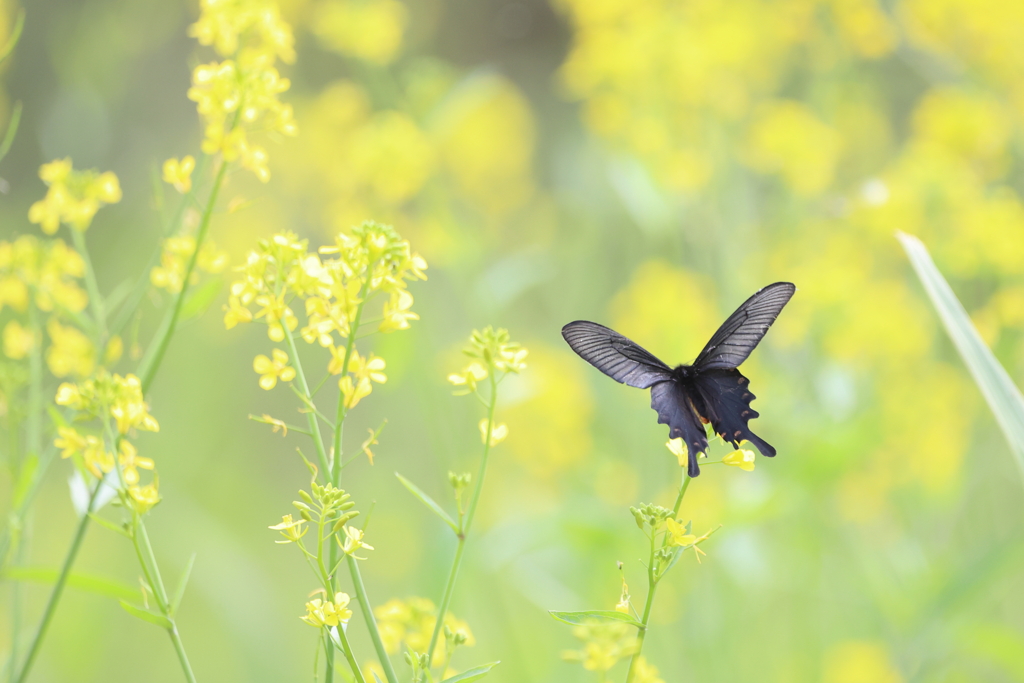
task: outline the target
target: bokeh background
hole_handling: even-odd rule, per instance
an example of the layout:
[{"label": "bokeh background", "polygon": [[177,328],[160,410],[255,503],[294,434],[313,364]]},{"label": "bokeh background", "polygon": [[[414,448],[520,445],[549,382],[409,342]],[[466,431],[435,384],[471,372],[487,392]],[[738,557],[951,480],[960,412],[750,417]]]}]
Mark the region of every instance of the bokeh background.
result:
[{"label": "bokeh background", "polygon": [[[438,600],[453,548],[451,534],[394,479],[398,470],[440,500],[448,500],[447,471],[476,470],[478,405],[452,396],[444,376],[461,366],[458,352],[473,327],[501,325],[530,350],[529,369],[505,390],[498,414],[511,434],[497,449],[452,610],[470,623],[478,643],[457,655],[458,668],[501,658],[494,682],[590,682],[596,675],[559,658],[578,643],[546,610],[612,608],[619,595],[618,559],[642,605],[644,542],[626,507],[641,501],[670,505],[680,473],[645,393],[615,384],[572,355],[559,336],[561,324],[581,317],[609,324],[669,362],[690,361],[723,318],[756,288],[777,280],[793,280],[800,291],[744,369],[758,396],[755,430],[779,449],[752,472],[709,466],[691,488],[682,511],[699,531],[722,524],[700,565],[689,555],[661,586],[645,651],[666,681],[907,682],[1024,681],[1024,551],[1022,482],[1000,433],[939,326],[893,235],[897,229],[921,236],[1015,381],[1024,382],[1024,206],[1021,199],[1024,103],[1024,3],[1006,0],[282,0],[283,14],[296,30],[298,60],[285,68],[300,135],[268,146],[272,178],[264,185],[243,173],[231,175],[224,200],[241,209],[216,215],[211,235],[239,263],[258,238],[288,228],[318,244],[367,217],[393,224],[430,263],[429,281],[411,285],[422,321],[370,344],[387,361],[389,379],[350,416],[349,448],[387,417],[375,465],[355,464],[345,482],[362,508],[375,501],[364,573],[373,601],[420,595]],[[290,392],[259,390],[251,358],[270,349],[262,329],[223,330],[220,295],[210,312],[180,329],[148,400],[163,429],[138,443],[158,463],[163,500],[149,522],[158,555],[172,577],[198,553],[179,623],[200,681],[300,681],[310,675],[316,638],[297,618],[313,582],[297,552],[274,544],[270,530],[309,476],[294,450],[303,437],[272,435],[247,414],[296,415]],[[0,227],[4,238],[30,231],[27,208],[45,192],[37,167],[56,157],[119,174],[125,200],[101,212],[87,234],[104,292],[139,274],[159,236],[151,178],[164,159],[197,152],[203,130],[187,91],[191,67],[214,56],[186,35],[196,4],[151,0],[33,0],[16,54],[1,76],[4,126],[15,99],[24,102],[22,125],[1,170]],[[32,678],[37,681],[178,681],[181,675],[166,635],[127,616],[114,601],[69,589]],[[67,492],[68,462],[55,464],[33,514],[29,564],[57,566],[75,523]],[[77,568],[135,584],[137,568],[128,543],[98,527],[90,532]],[[143,342],[167,304],[154,294],[140,328]],[[46,587],[28,587],[27,615],[39,614]],[[8,0],[0,13],[0,35],[9,30],[18,7]]]}]

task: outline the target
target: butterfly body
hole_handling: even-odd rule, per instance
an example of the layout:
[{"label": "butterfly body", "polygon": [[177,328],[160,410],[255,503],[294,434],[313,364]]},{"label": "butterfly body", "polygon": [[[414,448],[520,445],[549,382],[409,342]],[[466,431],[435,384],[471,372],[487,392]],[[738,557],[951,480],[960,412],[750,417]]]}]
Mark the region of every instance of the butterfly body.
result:
[{"label": "butterfly body", "polygon": [[704,424],[710,423],[717,434],[737,448],[742,441],[751,442],[764,456],[773,457],[777,450],[748,429],[748,421],[759,416],[749,405],[756,398],[749,388],[749,381],[737,368],[757,345],[795,291],[795,286],[790,283],[775,283],[760,290],[743,303],[721,326],[691,365],[682,364],[671,368],[631,340],[606,327],[587,321],[577,321],[563,326],[562,335],[576,353],[616,381],[638,388],[651,388],[652,408],[659,414],[658,422],[669,425],[671,438],[682,438],[688,450],[688,473],[692,478],[699,475],[698,454],[707,452],[708,444]]}]

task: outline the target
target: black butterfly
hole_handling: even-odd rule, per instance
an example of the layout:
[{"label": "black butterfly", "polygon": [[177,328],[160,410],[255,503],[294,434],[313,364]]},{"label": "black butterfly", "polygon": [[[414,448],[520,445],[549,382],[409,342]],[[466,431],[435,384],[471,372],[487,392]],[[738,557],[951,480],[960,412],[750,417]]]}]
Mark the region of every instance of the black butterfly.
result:
[{"label": "black butterfly", "polygon": [[653,409],[658,412],[659,422],[670,425],[670,438],[682,437],[688,449],[688,473],[692,478],[700,475],[696,455],[707,450],[708,442],[702,423],[710,422],[717,434],[737,447],[742,439],[752,442],[764,456],[774,457],[775,449],[748,429],[747,422],[759,414],[748,405],[755,397],[749,390],[748,381],[737,369],[758,344],[796,290],[792,283],[778,282],[765,287],[750,297],[723,323],[691,365],[680,365],[673,369],[629,339],[604,326],[588,321],[576,321],[563,326],[562,335],[575,352],[592,365],[617,381],[639,389],[651,388]]}]

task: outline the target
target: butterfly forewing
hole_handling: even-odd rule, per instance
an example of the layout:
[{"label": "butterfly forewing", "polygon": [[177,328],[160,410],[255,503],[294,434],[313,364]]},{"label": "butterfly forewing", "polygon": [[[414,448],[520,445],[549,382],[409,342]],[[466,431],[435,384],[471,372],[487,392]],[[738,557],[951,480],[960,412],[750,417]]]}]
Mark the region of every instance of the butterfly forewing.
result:
[{"label": "butterfly forewing", "polygon": [[585,360],[605,374],[619,382],[637,388],[647,388],[671,377],[671,370],[661,361],[633,341],[604,326],[588,321],[575,321],[562,327],[562,335],[573,350]]},{"label": "butterfly forewing", "polygon": [[694,362],[693,367],[698,372],[715,369],[730,369],[738,367],[750,354],[764,336],[783,308],[794,294],[796,288],[792,283],[778,282],[767,286],[757,292],[742,304],[719,328]]}]

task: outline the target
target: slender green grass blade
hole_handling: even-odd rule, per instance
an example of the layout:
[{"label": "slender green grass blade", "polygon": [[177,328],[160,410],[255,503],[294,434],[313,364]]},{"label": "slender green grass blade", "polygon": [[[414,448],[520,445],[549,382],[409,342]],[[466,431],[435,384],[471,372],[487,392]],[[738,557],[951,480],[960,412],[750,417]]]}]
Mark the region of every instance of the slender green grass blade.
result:
[{"label": "slender green grass blade", "polygon": [[947,331],[991,409],[1009,444],[1021,473],[1024,478],[1024,398],[1007,373],[981,338],[971,321],[966,311],[932,260],[924,244],[916,237],[902,233],[896,233]]},{"label": "slender green grass blade", "polygon": [[[77,573],[71,573],[66,584],[70,587],[103,596],[121,600],[139,600],[141,596],[138,589],[122,583],[101,577]],[[30,567],[13,566],[6,568],[0,575],[1,579],[46,584],[54,584],[59,576],[59,570],[42,567]]]},{"label": "slender green grass blade", "polygon": [[481,679],[487,675],[493,667],[501,662],[493,662],[466,671],[462,673],[443,680],[441,683],[468,683]]},{"label": "slender green grass blade", "polygon": [[451,527],[452,531],[459,534],[459,528],[455,521],[446,513],[442,507],[429,496],[410,481],[396,472],[396,476],[406,488]]},{"label": "slender green grass blade", "polygon": [[159,614],[154,613],[123,600],[119,602],[123,609],[130,614],[140,619],[161,627],[169,631],[173,628],[172,623],[165,617]]},{"label": "slender green grass blade", "polygon": [[629,624],[640,628],[644,628],[642,623],[628,615],[620,612],[609,610],[589,610],[585,611],[568,612],[552,611],[548,612],[556,619],[563,622],[574,625],[579,625],[598,622],[620,622]]}]

